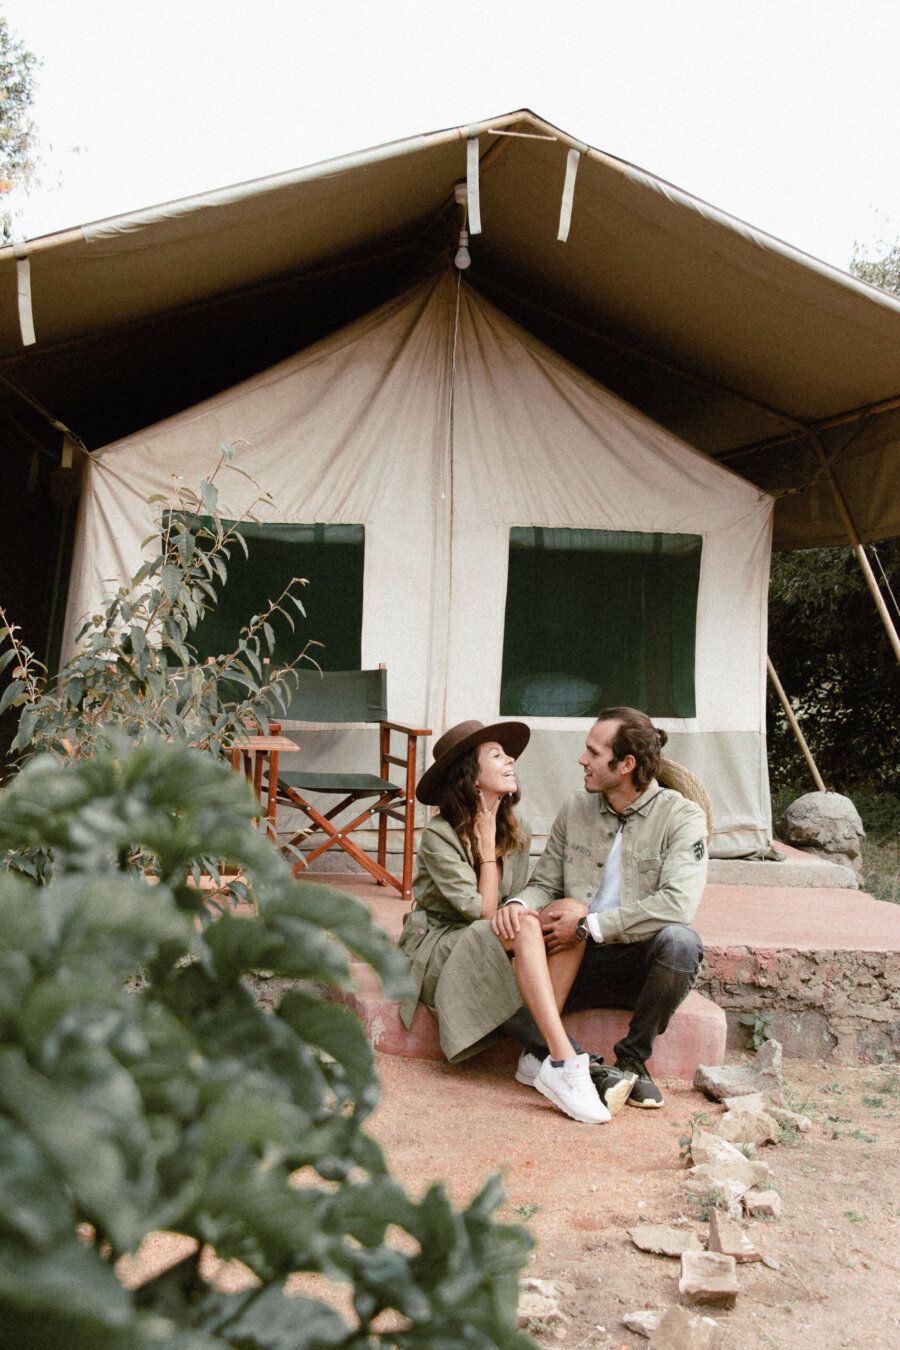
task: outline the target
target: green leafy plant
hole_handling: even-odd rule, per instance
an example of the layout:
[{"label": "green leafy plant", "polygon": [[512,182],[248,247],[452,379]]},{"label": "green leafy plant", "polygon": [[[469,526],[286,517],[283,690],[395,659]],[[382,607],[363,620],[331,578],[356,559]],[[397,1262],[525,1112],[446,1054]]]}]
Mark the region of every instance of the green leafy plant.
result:
[{"label": "green leafy plant", "polygon": [[702,1221],[708,1221],[710,1209],[718,1209],[727,1211],[728,1207],[727,1198],[719,1186],[712,1186],[707,1192],[688,1192],[688,1198],[690,1203],[697,1208],[697,1218]]},{"label": "green leafy plant", "polygon": [[134,576],[108,599],[102,612],[92,615],[77,635],[75,653],[52,677],[22,641],[20,628],[0,609],[1,671],[12,665],[12,678],[0,700],[0,714],[8,707],[21,709],[12,750],[23,758],[48,750],[62,751],[75,758],[93,753],[96,738],[112,726],[122,726],[136,742],[153,733],[180,740],[219,756],[246,737],[248,728],[266,732],[272,713],[284,708],[292,668],[309,656],[310,643],[305,643],[289,665],[269,672],[266,660],[274,648],[273,615],[280,614],[293,629],[296,616],[305,614],[296,590],[307,583],[296,577],[245,626],[233,649],[200,664],[190,637],[227,582],[229,557],[235,546],[248,551],[239,527],[269,496],[261,492],[241,519],[225,523],[218,513],[218,475],[224,471],[251,477],[234,463],[234,447],[223,445],[217,467],[197,492],[177,480],[169,497],[156,493],[147,500],[158,509],[156,528],[143,545],[150,555]]},{"label": "green leafy plant", "polygon": [[739,1019],[739,1023],[746,1028],[746,1048],[756,1050],[768,1040],[774,1039],[775,1035],[774,1013],[769,1009],[768,1011],[758,1011],[742,1015]]},{"label": "green leafy plant", "polygon": [[[248,784],[206,753],[149,735],[138,745],[121,732],[94,742],[94,756],[61,763],[53,756],[33,757],[0,796],[0,851],[30,845],[52,851],[55,867],[46,884],[8,870],[0,875],[0,1321],[3,1343],[38,1350],[153,1350],[163,1343],[174,1350],[353,1350],[498,1347],[521,1350],[533,1343],[514,1328],[518,1275],[531,1243],[524,1228],[496,1224],[491,1214],[503,1199],[500,1181],[492,1177],[467,1208],[456,1212],[439,1184],[414,1201],[390,1175],[379,1145],[363,1128],[379,1097],[371,1045],[355,1015],[313,991],[351,985],[349,952],[370,963],[391,998],[407,992],[407,964],[361,904],[341,892],[293,879],[286,862],[251,822],[257,806]],[[199,925],[203,894],[189,882],[190,862],[211,852],[226,858],[244,877],[258,911]],[[187,1234],[197,1245],[191,1255],[135,1292],[122,1287],[113,1263],[155,1229]],[[204,1244],[250,1268],[256,1283],[242,1293],[222,1294],[201,1278],[198,1252]],[[292,1272],[313,1272],[352,1288],[352,1317],[316,1299],[286,1296],[284,1283]],[[259,1009],[245,980],[261,967],[290,983],[272,1014]],[[154,882],[129,864],[136,849],[153,860]]]}]

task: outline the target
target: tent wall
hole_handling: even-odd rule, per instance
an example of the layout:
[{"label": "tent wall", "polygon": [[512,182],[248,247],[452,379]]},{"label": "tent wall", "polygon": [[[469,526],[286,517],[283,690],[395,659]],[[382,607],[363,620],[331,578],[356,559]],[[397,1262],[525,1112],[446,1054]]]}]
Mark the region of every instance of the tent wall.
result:
[{"label": "tent wall", "polygon": [[[366,531],[362,648],[363,665],[387,662],[391,718],[442,730],[465,717],[498,717],[510,528],[528,526],[697,534],[703,540],[696,639],[696,717],[659,720],[670,731],[672,756],[699,772],[712,795],[718,823],[713,851],[727,855],[758,848],[768,840],[769,810],[764,741],[765,611],[773,500],[694,451],[612,395],[511,322],[452,273],[425,283],[295,357],[211,400],[96,453],[89,471],[68,615],[69,639],[81,615],[95,607],[110,581],[133,573],[153,521],[144,499],[168,486],[175,471],[191,485],[210,472],[220,443],[244,440],[238,460],[275,499],[267,518],[295,522],[362,523]],[[538,718],[521,770],[528,814],[538,835],[545,833],[564,794],[581,784],[576,762],[591,718]],[[222,487],[222,514],[238,516],[253,494],[237,476]],[[333,748],[328,737],[304,739],[305,763]],[[344,737],[339,754],[353,755],[353,738]]]}]

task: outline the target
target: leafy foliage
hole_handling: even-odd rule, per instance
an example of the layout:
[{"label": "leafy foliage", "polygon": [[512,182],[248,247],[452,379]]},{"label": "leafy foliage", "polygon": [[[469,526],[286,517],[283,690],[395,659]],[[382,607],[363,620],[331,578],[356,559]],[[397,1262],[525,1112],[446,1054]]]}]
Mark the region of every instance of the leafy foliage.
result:
[{"label": "leafy foliage", "polygon": [[851,274],[895,296],[900,297],[900,240],[889,245],[884,241],[879,241],[877,245],[880,256],[873,258],[867,257],[858,244],[854,245],[854,253],[850,265]]},{"label": "leafy foliage", "polygon": [[[774,554],[769,593],[769,652],[828,787],[847,792],[859,786],[900,790],[900,671],[851,548],[829,548]],[[793,781],[808,781],[808,771],[775,695],[770,686],[768,710],[770,776],[774,790]],[[894,595],[900,598],[900,540],[891,540],[868,548],[877,575],[882,566]]]},{"label": "leafy foliage", "polygon": [[[322,1350],[326,1347],[450,1350],[528,1347],[530,1340],[514,1329],[517,1276],[531,1242],[524,1230],[493,1222],[503,1193],[494,1177],[464,1211],[454,1211],[440,1185],[414,1202],[389,1175],[380,1147],[362,1128],[378,1097],[371,1045],[353,1014],[313,992],[318,986],[349,987],[348,949],[373,965],[390,997],[406,992],[407,965],[358,901],[292,877],[285,860],[251,824],[256,805],[248,785],[207,754],[148,735],[139,745],[118,731],[90,757],[61,764],[52,756],[34,757],[1,796],[0,851],[27,844],[52,851],[56,869],[47,886],[7,870],[0,878],[0,1315],[4,1342],[41,1350],[149,1350],[162,1342],[176,1350]],[[186,880],[191,860],[212,852],[226,856],[243,874],[259,908],[250,918],[227,914],[201,926],[202,894]],[[132,1293],[117,1278],[113,1262],[160,1228],[188,1234],[198,1248],[172,1269]],[[353,1321],[316,1299],[285,1296],[285,1279],[294,1271],[315,1272],[353,1287]],[[201,1279],[198,1254],[203,1243],[249,1267],[257,1282],[242,1294],[223,1294]],[[261,1012],[244,980],[259,967],[296,983],[271,1015]],[[136,850],[153,859],[154,885],[126,865]]]},{"label": "leafy foliage", "polygon": [[[35,168],[35,130],[28,113],[34,99],[37,57],[14,37],[5,18],[0,17],[0,193],[6,193],[15,187],[27,188],[33,179]],[[3,243],[9,242],[12,236],[11,220],[8,211],[0,214],[0,229]]]},{"label": "leafy foliage", "polygon": [[235,648],[199,666],[190,636],[227,582],[229,556],[234,547],[248,548],[238,527],[268,495],[260,494],[244,517],[226,525],[217,513],[218,489],[215,480],[222,469],[250,477],[234,464],[234,447],[223,444],[217,468],[197,492],[177,481],[169,498],[156,494],[148,500],[158,507],[157,527],[143,546],[153,551],[137,573],[109,599],[103,612],[92,616],[78,634],[75,655],[51,678],[18,636],[20,631],[0,609],[6,650],[0,657],[0,671],[12,664],[12,679],[0,700],[0,713],[10,706],[22,709],[12,749],[24,756],[60,748],[76,757],[92,754],[97,735],[119,725],[137,742],[152,733],[185,740],[217,755],[246,737],[248,726],[266,732],[271,714],[285,705],[285,689],[292,667],[309,656],[307,642],[288,667],[269,673],[266,654],[274,649],[273,614],[282,614],[293,629],[296,614],[305,613],[295,590],[306,582],[296,577],[246,625]]}]

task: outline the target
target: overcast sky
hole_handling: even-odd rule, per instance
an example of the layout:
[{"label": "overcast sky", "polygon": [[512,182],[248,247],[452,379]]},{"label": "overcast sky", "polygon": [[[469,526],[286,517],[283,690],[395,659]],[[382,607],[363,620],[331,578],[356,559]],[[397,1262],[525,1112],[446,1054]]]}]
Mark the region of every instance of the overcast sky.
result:
[{"label": "overcast sky", "polygon": [[855,242],[900,236],[900,75],[900,0],[482,0],[314,0],[0,0],[0,10],[16,34],[43,61],[34,115],[43,157],[41,189],[12,201],[17,236],[31,237],[424,132],[466,124],[526,106],[581,140],[635,163],[836,266],[848,267]]}]

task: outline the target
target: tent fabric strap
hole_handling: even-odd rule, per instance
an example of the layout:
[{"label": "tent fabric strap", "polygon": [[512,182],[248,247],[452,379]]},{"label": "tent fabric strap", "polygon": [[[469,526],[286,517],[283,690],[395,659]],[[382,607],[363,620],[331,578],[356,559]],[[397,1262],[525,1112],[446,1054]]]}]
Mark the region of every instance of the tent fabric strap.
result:
[{"label": "tent fabric strap", "polygon": [[13,246],[16,260],[18,313],[23,346],[35,345],[36,341],[32,303],[30,264],[26,243],[18,240]]},{"label": "tent fabric strap", "polygon": [[469,231],[472,235],[481,233],[479,170],[479,139],[477,133],[468,137],[467,144],[467,191]]},{"label": "tent fabric strap", "polygon": [[587,148],[573,146],[568,149],[565,177],[560,209],[560,214],[557,238],[559,242],[566,242],[569,234],[574,196],[575,182],[580,158]]}]

